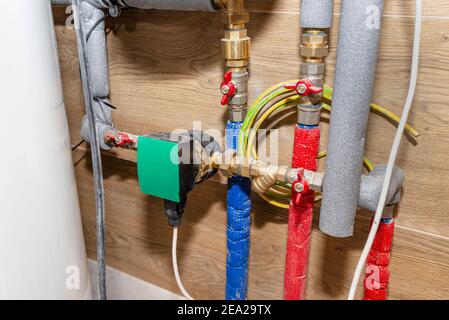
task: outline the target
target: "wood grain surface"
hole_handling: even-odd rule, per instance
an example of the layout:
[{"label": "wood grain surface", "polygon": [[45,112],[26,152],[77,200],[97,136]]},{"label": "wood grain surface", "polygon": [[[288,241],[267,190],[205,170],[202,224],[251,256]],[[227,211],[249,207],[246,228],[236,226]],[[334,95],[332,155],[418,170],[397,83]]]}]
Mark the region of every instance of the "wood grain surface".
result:
[{"label": "wood grain surface", "polygon": [[[218,89],[223,70],[220,41],[223,32],[219,14],[127,10],[120,18],[108,21],[108,42],[111,83],[111,99],[118,108],[113,114],[117,128],[140,134],[192,127],[192,122],[201,120],[202,129],[215,128],[223,130],[227,112],[219,104],[220,94]],[[394,242],[390,299],[449,299],[449,137],[448,133],[449,117],[447,102],[449,74],[449,5],[446,0],[425,1],[421,60],[419,82],[410,122],[421,134],[416,145],[404,138],[398,162],[407,174],[403,200],[398,211],[396,236]],[[106,180],[108,265],[178,293],[171,266],[171,232],[162,211],[162,201],[141,194],[138,187],[133,153],[120,150],[104,155]],[[194,297],[220,299],[224,298],[226,217],[225,199],[226,187],[224,179],[218,177],[196,188],[189,198],[188,208],[180,233],[179,263],[184,284]],[[251,101],[267,87],[281,80],[297,78],[299,71],[299,6],[296,0],[262,1],[251,0],[248,5],[253,16],[248,29],[253,41],[251,64],[250,97]],[[414,1],[390,0],[386,5],[374,101],[400,114],[406,96],[410,69],[414,16]],[[281,299],[287,225],[287,212],[269,206],[254,195],[251,247],[249,299]],[[367,235],[370,214],[359,212],[354,237],[346,239],[330,238],[320,232],[315,221],[313,233],[307,299],[345,299],[356,262]],[[73,144],[78,142],[83,106],[74,31],[65,27],[67,16],[64,9],[56,9],[55,17],[66,105]],[[87,244],[90,258],[95,258],[95,227],[91,164],[84,148],[74,153]],[[367,140],[367,156],[376,163],[386,163],[395,128],[378,115],[371,115]],[[279,130],[281,163],[290,162],[295,117],[282,122]],[[326,82],[332,85],[338,29],[339,6],[337,6],[330,42],[331,47]],[[326,149],[327,123],[323,123],[322,149]]]}]

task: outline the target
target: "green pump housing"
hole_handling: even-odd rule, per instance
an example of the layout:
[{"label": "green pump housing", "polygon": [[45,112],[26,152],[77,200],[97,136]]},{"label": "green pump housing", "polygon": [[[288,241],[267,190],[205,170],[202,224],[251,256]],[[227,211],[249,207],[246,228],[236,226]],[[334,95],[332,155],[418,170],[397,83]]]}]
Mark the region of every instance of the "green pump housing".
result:
[{"label": "green pump housing", "polygon": [[152,136],[140,136],[138,140],[137,165],[138,165],[138,176],[140,188],[143,193],[178,203],[184,199],[187,193],[192,189],[194,184],[193,167],[191,164],[183,164],[180,159],[184,143],[189,143],[182,141],[172,141],[164,135],[156,135]]},{"label": "green pump housing", "polygon": [[[138,178],[141,191],[145,194],[164,199],[164,210],[169,220],[169,225],[175,227],[179,226],[187,201],[187,194],[192,191],[195,185],[213,176],[218,170],[211,168],[205,172],[200,172],[201,154],[205,151],[210,157],[213,152],[221,152],[220,146],[213,138],[206,134],[199,131],[189,131],[182,134],[161,133],[145,136],[139,136],[137,146],[137,156]],[[200,143],[202,149],[201,153],[193,146],[197,143]]]}]

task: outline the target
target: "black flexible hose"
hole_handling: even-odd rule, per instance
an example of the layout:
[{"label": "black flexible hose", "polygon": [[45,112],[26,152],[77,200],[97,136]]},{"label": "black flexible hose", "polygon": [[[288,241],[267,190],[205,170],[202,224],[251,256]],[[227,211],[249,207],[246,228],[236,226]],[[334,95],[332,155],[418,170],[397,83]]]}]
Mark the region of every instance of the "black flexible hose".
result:
[{"label": "black flexible hose", "polygon": [[88,70],[87,65],[88,64],[86,50],[86,37],[81,26],[79,11],[82,0],[73,0],[74,16],[77,39],[78,51],[81,77],[83,89],[86,111],[89,123],[91,140],[90,142],[94,181],[96,209],[96,228],[97,250],[98,272],[98,296],[100,300],[107,300],[106,283],[105,245],[105,216],[104,193],[103,175],[100,148],[100,144],[97,130],[95,114],[93,108],[93,99],[90,87]]},{"label": "black flexible hose", "polygon": [[106,17],[110,15],[107,13],[106,13],[99,19],[98,19],[88,32],[86,35],[86,44],[89,41],[90,37],[91,36],[93,31],[104,21],[105,21]]}]

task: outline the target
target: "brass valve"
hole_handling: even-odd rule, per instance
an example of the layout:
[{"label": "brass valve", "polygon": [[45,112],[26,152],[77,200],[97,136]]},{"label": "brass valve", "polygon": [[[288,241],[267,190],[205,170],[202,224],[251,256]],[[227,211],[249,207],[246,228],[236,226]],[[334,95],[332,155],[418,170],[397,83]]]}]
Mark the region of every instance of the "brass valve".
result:
[{"label": "brass valve", "polygon": [[[322,91],[324,83],[325,59],[328,55],[329,51],[328,40],[328,31],[323,29],[305,29],[301,38],[300,53],[303,59],[303,63],[301,65],[301,79],[306,79],[312,82],[316,88],[318,88]],[[320,121],[320,116],[322,93],[319,94],[303,96],[299,105],[298,106],[298,123],[308,125],[317,125]]]}]

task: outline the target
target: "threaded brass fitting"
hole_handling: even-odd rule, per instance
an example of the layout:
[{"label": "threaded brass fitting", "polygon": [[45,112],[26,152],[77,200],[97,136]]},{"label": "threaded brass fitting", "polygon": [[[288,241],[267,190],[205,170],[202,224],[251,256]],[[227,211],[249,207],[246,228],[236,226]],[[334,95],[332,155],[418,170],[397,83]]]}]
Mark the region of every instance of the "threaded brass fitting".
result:
[{"label": "threaded brass fitting", "polygon": [[226,30],[225,35],[222,41],[224,56],[227,62],[227,67],[234,68],[244,67],[248,65],[249,61],[250,51],[250,39],[247,34],[247,29],[241,29],[239,30]]},{"label": "threaded brass fitting", "polygon": [[[227,0],[225,4],[225,10],[222,15],[223,23],[228,26],[229,29],[235,29],[235,26],[229,26],[232,25],[243,25],[249,22],[249,13],[245,7],[245,0]],[[220,2],[224,2],[223,0]]]},{"label": "threaded brass fitting", "polygon": [[[327,30],[317,29],[305,29],[301,39],[300,51],[303,61],[301,68],[301,79],[307,79],[313,82],[315,86],[322,88],[324,83],[325,59],[328,55],[329,51]],[[316,105],[320,104],[322,98],[322,94],[302,97],[301,102],[298,106],[298,123],[305,124],[319,124],[320,118],[319,119],[320,112],[316,109]]]},{"label": "threaded brass fitting", "polygon": [[250,49],[250,39],[247,35],[247,29],[242,29],[240,30],[225,30],[225,36],[222,40],[222,44],[224,56],[226,60],[226,66],[229,68],[243,68],[249,65]]},{"label": "threaded brass fitting", "polygon": [[329,50],[328,45],[328,37],[327,33],[321,30],[306,30],[302,36],[301,47],[301,55],[306,62],[323,62],[324,58],[328,55]]},{"label": "threaded brass fitting", "polygon": [[229,68],[243,68],[249,65],[250,47],[250,41],[245,24],[249,21],[249,13],[245,8],[245,0],[219,0],[221,4],[225,6],[222,17],[225,25],[225,34],[222,40],[223,51],[226,62],[226,66]]},{"label": "threaded brass fitting", "polygon": [[271,174],[260,176],[253,179],[252,183],[252,187],[253,191],[259,194],[263,194],[267,192],[276,182],[277,181],[276,177],[274,173],[271,173]]}]

